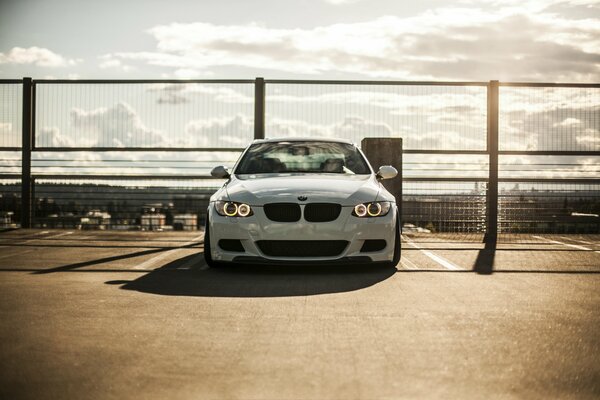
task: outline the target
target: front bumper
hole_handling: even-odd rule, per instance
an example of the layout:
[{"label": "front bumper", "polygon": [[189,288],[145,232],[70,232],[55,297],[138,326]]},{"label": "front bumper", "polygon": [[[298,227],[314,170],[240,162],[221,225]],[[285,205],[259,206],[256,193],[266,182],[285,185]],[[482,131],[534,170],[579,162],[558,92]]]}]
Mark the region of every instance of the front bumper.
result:
[{"label": "front bumper", "polygon": [[[210,203],[208,213],[212,260],[216,261],[250,263],[273,263],[290,264],[310,262],[315,263],[344,263],[387,262],[393,259],[397,211],[394,205],[386,216],[373,218],[359,218],[352,216],[353,207],[343,207],[339,216],[335,221],[311,223],[304,220],[290,223],[272,221],[267,218],[262,207],[253,207],[254,215],[245,218],[220,216],[214,209],[214,203]],[[288,240],[335,241],[344,240],[349,243],[341,253],[331,257],[275,257],[264,254],[255,243],[260,240]],[[361,251],[365,240],[386,240],[386,246],[382,250],[366,252]],[[243,247],[243,251],[226,251],[218,246],[221,239],[232,240],[239,240]]]}]

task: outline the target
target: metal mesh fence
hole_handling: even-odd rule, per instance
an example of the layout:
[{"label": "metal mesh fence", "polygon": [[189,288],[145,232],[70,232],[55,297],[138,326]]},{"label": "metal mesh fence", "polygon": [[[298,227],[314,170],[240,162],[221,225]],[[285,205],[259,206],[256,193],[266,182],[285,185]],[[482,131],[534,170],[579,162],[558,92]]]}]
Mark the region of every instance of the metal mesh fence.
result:
[{"label": "metal mesh fence", "polygon": [[411,182],[404,183],[403,192],[402,214],[403,220],[403,233],[469,232],[485,232],[486,184],[482,182]]},{"label": "metal mesh fence", "polygon": [[11,151],[0,151],[0,177],[8,175],[20,175],[21,171],[21,152]]},{"label": "metal mesh fence", "polygon": [[499,149],[507,151],[596,151],[600,150],[600,88],[572,87],[500,87]]},{"label": "metal mesh fence", "polygon": [[513,179],[535,179],[539,180],[550,179],[588,179],[600,176],[600,157],[591,155],[564,156],[556,155],[501,155],[499,158],[499,174],[500,178]]},{"label": "metal mesh fence", "polygon": [[[233,81],[35,81],[35,133],[31,164],[35,198],[33,222],[40,227],[64,226],[103,229],[175,229],[174,215],[196,214],[196,226],[200,226],[204,209],[197,209],[199,198],[213,192],[222,180],[203,180],[215,165],[233,166],[243,148],[254,138],[255,81]],[[487,181],[490,171],[488,148],[488,87],[481,83],[265,81],[265,132],[267,137],[344,137],[359,144],[364,137],[402,137],[405,153],[403,157],[404,190],[403,203],[404,231],[422,235],[432,232],[450,234],[464,232],[476,236],[485,231]],[[600,164],[600,89],[595,85],[500,84],[499,104],[499,232],[600,232],[598,213]],[[21,146],[23,107],[23,82],[0,80],[0,149],[0,184],[2,223],[9,227],[20,219],[20,197],[21,151],[14,151]],[[187,196],[196,197],[193,207],[175,207]],[[157,225],[152,218],[152,214],[164,214],[165,220]],[[236,149],[217,153],[218,148]]]},{"label": "metal mesh fence", "polygon": [[20,181],[15,179],[0,179],[0,228],[14,228],[19,226],[21,210],[21,190]]},{"label": "metal mesh fence", "polygon": [[36,83],[36,125],[35,142],[37,147],[68,147],[149,148],[153,147],[170,148],[244,147],[253,139],[254,86],[246,83]]},{"label": "metal mesh fence", "polygon": [[402,172],[405,179],[431,178],[458,179],[487,179],[488,175],[488,160],[486,155],[472,154],[462,154],[458,156],[455,154],[403,154]]},{"label": "metal mesh fence", "polygon": [[302,136],[343,137],[358,143],[365,137],[403,137],[403,148],[411,150],[486,150],[486,86],[436,86],[392,85],[268,83],[266,89],[266,137]]},{"label": "metal mesh fence", "polygon": [[99,229],[141,230],[196,230],[203,226],[209,198],[215,189],[212,182],[199,180],[150,180],[146,179],[126,180],[102,179],[65,179],[61,180],[39,179],[36,183],[34,210],[35,214],[34,226],[42,228]]},{"label": "metal mesh fence", "polygon": [[499,190],[499,232],[530,233],[600,233],[600,184],[546,183],[512,182],[501,184]]},{"label": "metal mesh fence", "polygon": [[6,83],[0,82],[0,147],[17,147],[21,146],[22,114],[22,85],[18,83]]},{"label": "metal mesh fence", "polygon": [[[69,152],[65,153],[40,151],[35,153],[32,160],[32,173],[38,177],[62,175],[92,176],[109,178],[123,176],[175,177],[180,178],[210,176],[211,168],[221,164],[232,167],[239,156],[239,152],[210,152],[200,151],[172,152],[168,151],[154,152],[137,151],[133,152],[122,151],[84,152]],[[222,181],[214,180],[211,186],[217,187]]]}]

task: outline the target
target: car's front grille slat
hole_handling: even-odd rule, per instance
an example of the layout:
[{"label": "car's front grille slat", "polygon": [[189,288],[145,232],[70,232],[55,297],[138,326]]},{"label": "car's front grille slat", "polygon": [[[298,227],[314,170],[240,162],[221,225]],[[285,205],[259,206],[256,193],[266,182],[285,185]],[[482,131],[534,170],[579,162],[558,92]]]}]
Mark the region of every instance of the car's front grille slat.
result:
[{"label": "car's front grille slat", "polygon": [[304,211],[304,219],[309,222],[328,222],[333,221],[337,219],[341,211],[341,205],[333,203],[310,203],[305,206]]},{"label": "car's front grille slat", "polygon": [[345,250],[349,242],[342,240],[261,240],[256,242],[261,252],[268,256],[277,257],[331,257],[339,255]]},{"label": "car's front grille slat", "polygon": [[264,205],[264,211],[267,218],[273,221],[280,222],[295,222],[300,220],[301,216],[301,210],[299,205],[295,203],[271,203]]}]

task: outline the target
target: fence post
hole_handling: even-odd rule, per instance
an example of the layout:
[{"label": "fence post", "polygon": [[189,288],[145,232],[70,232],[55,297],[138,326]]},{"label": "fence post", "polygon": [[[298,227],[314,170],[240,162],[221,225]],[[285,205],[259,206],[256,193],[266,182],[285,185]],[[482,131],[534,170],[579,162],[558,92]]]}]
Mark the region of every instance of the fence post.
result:
[{"label": "fence post", "polygon": [[487,149],[489,157],[489,175],[486,196],[486,231],[484,239],[486,244],[492,244],[496,243],[498,230],[498,178],[499,124],[499,81],[493,80],[488,83],[487,98]]},{"label": "fence post", "polygon": [[395,137],[393,138],[385,137],[387,138],[363,138],[361,142],[361,148],[371,165],[375,170],[384,165],[390,165],[395,167],[400,173],[393,179],[386,180],[382,182],[385,188],[396,197],[396,202],[400,211],[402,204],[402,167],[403,145],[403,139]]},{"label": "fence post", "polygon": [[264,139],[265,135],[265,85],[264,78],[258,77],[255,80],[254,120],[254,139]]},{"label": "fence post", "polygon": [[31,159],[33,132],[33,104],[34,100],[32,79],[26,76],[23,80],[23,93],[22,97],[23,101],[22,112],[22,159],[21,182],[21,228],[31,228],[32,224],[32,214],[33,204],[32,189],[31,166]]}]

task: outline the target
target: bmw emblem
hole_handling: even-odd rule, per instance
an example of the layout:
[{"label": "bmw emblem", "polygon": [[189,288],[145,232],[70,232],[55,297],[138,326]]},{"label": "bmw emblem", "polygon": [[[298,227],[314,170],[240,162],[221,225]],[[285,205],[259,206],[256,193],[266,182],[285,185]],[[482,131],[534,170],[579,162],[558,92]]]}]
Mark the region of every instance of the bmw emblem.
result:
[{"label": "bmw emblem", "polygon": [[302,196],[298,196],[298,200],[301,201],[305,201],[307,200],[307,196],[301,195]]}]

